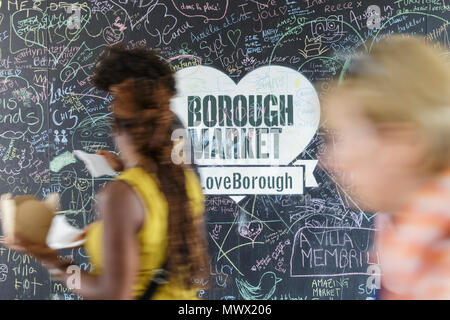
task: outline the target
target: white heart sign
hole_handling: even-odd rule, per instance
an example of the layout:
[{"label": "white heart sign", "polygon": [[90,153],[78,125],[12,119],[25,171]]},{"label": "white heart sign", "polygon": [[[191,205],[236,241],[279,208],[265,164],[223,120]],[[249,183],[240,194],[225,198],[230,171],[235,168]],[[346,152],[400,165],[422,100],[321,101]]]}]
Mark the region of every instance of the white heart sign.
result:
[{"label": "white heart sign", "polygon": [[[195,66],[182,69],[176,73],[177,94],[172,103],[172,109],[178,116],[190,135],[194,151],[194,160],[197,165],[210,167],[227,166],[227,175],[232,174],[231,167],[252,166],[252,173],[258,166],[262,169],[270,166],[271,172],[276,167],[289,165],[305,148],[314,136],[319,125],[320,115],[320,108],[318,96],[312,84],[299,72],[284,66],[266,66],[255,69],[242,78],[237,85],[229,76],[214,68],[203,66]],[[215,180],[218,184],[222,182],[216,171]],[[268,189],[263,184],[259,191]],[[239,175],[244,174],[241,167]],[[229,194],[240,194],[235,192]]]},{"label": "white heart sign", "polygon": [[[258,68],[243,77],[237,85],[226,74],[212,67],[198,66],[182,69],[176,73],[178,95],[173,99],[172,107],[190,133],[195,135],[197,151],[195,162],[199,165],[287,165],[305,148],[313,137],[318,127],[320,118],[320,108],[318,96],[312,84],[300,73],[290,68],[279,66],[266,66]],[[209,141],[209,148],[205,147]]]}]

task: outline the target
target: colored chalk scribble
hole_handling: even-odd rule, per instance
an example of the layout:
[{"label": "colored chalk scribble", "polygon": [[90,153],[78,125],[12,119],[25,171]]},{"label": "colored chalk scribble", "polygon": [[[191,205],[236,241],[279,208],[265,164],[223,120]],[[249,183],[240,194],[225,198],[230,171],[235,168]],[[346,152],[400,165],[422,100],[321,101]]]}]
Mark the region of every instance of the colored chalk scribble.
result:
[{"label": "colored chalk scribble", "polygon": [[[111,95],[92,87],[90,80],[98,57],[108,45],[120,43],[130,48],[143,47],[159,49],[159,54],[182,79],[185,91],[195,93],[202,103],[207,96],[207,109],[201,111],[200,118],[217,120],[215,124],[206,123],[193,142],[200,163],[214,162],[210,155],[257,157],[271,151],[272,156],[289,155],[287,163],[266,163],[267,167],[246,169],[239,174],[267,174],[286,165],[304,173],[303,194],[241,194],[230,197],[225,194],[209,194],[205,196],[206,227],[211,254],[209,277],[193,280],[200,288],[199,297],[205,299],[290,299],[374,299],[375,291],[368,281],[379,257],[372,249],[375,228],[372,215],[360,210],[348,191],[336,183],[334,176],[323,169],[317,160],[337,145],[322,143],[326,129],[309,120],[314,110],[311,97],[325,98],[330,92],[330,81],[345,78],[352,54],[358,51],[368,52],[379,39],[395,33],[424,35],[429,44],[443,49],[450,57],[450,5],[449,1],[376,0],[369,2],[380,9],[380,28],[368,28],[367,2],[346,0],[207,0],[115,0],[111,1],[93,0],[78,2],[80,17],[74,29],[68,2],[12,0],[0,2],[0,193],[31,194],[44,199],[51,191],[61,194],[61,212],[72,225],[82,228],[97,219],[94,212],[96,192],[109,182],[110,178],[92,178],[82,163],[71,156],[74,149],[92,153],[102,149],[116,151],[111,120]],[[0,242],[0,299],[84,299],[53,278],[34,258],[3,247]],[[291,87],[295,89],[292,98],[302,109],[302,115],[294,120],[296,125],[311,129],[307,136],[293,137],[285,134],[290,127],[281,109],[289,107],[289,100],[282,101],[282,91]],[[81,247],[66,254],[87,271],[93,269]],[[289,83],[289,77],[258,72],[269,66],[268,70],[290,69],[299,76]],[[245,154],[240,146],[258,141],[260,147]],[[199,66],[215,68],[213,75],[206,81]],[[209,172],[220,173],[229,169],[216,164]],[[224,175],[210,181],[228,186]],[[241,127],[236,135],[235,122],[256,124]],[[257,95],[269,96],[266,109]],[[284,147],[276,154],[275,142]],[[248,85],[240,92],[235,92],[244,82]],[[259,122],[271,124],[258,130]],[[211,94],[211,88],[218,88],[216,96]]]}]

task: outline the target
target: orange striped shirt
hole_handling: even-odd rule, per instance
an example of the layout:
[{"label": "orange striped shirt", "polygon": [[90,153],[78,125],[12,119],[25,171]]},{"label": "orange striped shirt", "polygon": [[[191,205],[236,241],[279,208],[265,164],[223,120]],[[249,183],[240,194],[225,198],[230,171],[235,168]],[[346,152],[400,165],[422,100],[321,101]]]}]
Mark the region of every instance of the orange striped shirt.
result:
[{"label": "orange striped shirt", "polygon": [[435,299],[450,299],[450,170],[443,173],[439,178],[420,189],[412,202],[399,211],[389,223],[381,228],[376,236],[376,245],[379,252],[382,276],[382,299],[412,299],[416,300]]}]

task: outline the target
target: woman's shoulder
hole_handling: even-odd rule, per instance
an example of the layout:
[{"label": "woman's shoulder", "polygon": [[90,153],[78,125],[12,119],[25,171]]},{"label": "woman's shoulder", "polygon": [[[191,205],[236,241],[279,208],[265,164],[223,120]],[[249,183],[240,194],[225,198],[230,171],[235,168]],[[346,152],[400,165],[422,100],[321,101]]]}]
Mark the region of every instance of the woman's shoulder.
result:
[{"label": "woman's shoulder", "polygon": [[132,186],[123,179],[114,179],[108,183],[98,192],[97,197],[97,201],[101,203],[101,202],[106,201],[117,201],[121,199],[135,196],[135,192],[133,190]]},{"label": "woman's shoulder", "polygon": [[[151,197],[154,202],[155,199],[154,195],[159,193],[156,191],[159,187],[159,181],[156,174],[149,173],[144,169],[140,167],[136,167],[125,170],[114,179],[125,182],[138,192],[138,194],[147,199],[147,198]],[[185,186],[187,194],[191,204],[194,208],[194,213],[201,213],[204,208],[204,196],[200,180],[198,174],[193,169],[183,168],[185,179]],[[118,193],[120,196],[120,191]]]},{"label": "woman's shoulder", "polygon": [[[134,221],[139,224],[142,224],[144,208],[139,195],[133,187],[127,181],[113,180],[106,185],[97,195],[97,204],[99,211],[108,216],[115,221],[121,221],[125,217],[130,221]],[[105,215],[100,218],[105,220]],[[134,215],[135,219],[131,219]],[[127,211],[127,214],[122,214]]]}]

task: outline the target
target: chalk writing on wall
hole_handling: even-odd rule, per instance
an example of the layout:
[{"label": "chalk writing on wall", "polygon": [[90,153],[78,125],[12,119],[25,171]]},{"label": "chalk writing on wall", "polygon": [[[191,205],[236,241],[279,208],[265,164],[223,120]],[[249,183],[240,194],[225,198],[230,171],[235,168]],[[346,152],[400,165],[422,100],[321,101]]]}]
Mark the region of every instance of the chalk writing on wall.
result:
[{"label": "chalk writing on wall", "polygon": [[[121,43],[130,48],[141,46],[160,49],[160,54],[178,74],[186,75],[189,68],[206,67],[219,76],[213,86],[224,92],[241,86],[241,80],[256,74],[265,67],[285,68],[301,79],[291,86],[321,83],[313,91],[320,98],[328,94],[330,79],[343,75],[348,56],[357,50],[369,51],[373,43],[394,33],[423,34],[434,47],[449,48],[450,3],[444,1],[376,0],[372,2],[352,0],[212,0],[171,0],[109,1],[89,0],[74,2],[11,0],[0,3],[0,193],[31,194],[43,198],[51,192],[59,192],[62,198],[61,211],[72,225],[83,227],[96,219],[92,210],[95,193],[110,180],[103,178],[93,179],[80,162],[70,156],[71,150],[80,149],[91,152],[101,149],[115,150],[110,131],[111,96],[92,88],[89,82],[96,59],[109,44]],[[307,109],[296,121],[311,129],[305,136],[301,133],[297,140],[288,139],[267,127],[272,140],[279,137],[279,153],[288,152],[288,162],[279,164],[293,167],[305,184],[291,192],[241,192],[234,196],[217,190],[206,193],[206,214],[211,257],[209,278],[193,280],[210,289],[200,291],[199,296],[206,299],[373,299],[375,292],[370,280],[378,260],[377,252],[372,251],[374,228],[373,215],[354,207],[345,190],[335,183],[334,177],[315,163],[324,152],[323,131],[315,117]],[[83,299],[52,278],[33,258],[0,246],[0,299]],[[83,249],[73,249],[63,253],[74,258],[84,270],[92,270]],[[195,92],[203,83],[190,75],[183,84],[186,92]],[[278,85],[263,76],[253,77],[255,89]],[[305,88],[294,98],[308,106],[312,92]],[[260,109],[248,114],[257,122]],[[228,147],[232,157],[234,146],[232,142]],[[223,167],[215,168],[216,172],[226,171]],[[200,146],[207,145],[199,138]],[[275,154],[273,142],[270,151]]]}]

